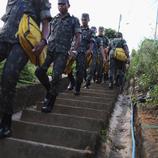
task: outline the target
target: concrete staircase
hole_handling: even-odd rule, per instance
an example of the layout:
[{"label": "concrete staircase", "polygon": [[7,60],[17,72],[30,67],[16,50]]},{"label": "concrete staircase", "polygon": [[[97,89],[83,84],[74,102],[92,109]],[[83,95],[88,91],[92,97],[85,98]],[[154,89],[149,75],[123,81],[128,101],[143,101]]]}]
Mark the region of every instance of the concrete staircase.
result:
[{"label": "concrete staircase", "polygon": [[12,137],[0,141],[0,158],[65,158],[94,158],[100,141],[100,130],[107,128],[108,122],[118,93],[114,90],[110,90],[104,85],[99,85],[93,84],[90,89],[82,89],[81,96],[75,96],[70,92],[66,91],[60,94],[57,99],[53,112],[48,114],[41,113],[40,110],[42,104],[40,102],[33,106],[24,110],[20,119],[15,119],[13,122],[13,133]]}]

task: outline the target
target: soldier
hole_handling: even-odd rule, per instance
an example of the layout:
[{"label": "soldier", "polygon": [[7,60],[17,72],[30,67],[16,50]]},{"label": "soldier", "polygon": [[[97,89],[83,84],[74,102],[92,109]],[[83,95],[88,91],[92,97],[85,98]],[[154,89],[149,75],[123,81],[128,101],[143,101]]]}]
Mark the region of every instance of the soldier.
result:
[{"label": "soldier", "polygon": [[[106,61],[105,53],[100,50],[102,49],[99,49],[98,53],[98,57],[97,72],[97,83],[101,83],[102,82],[103,72],[103,67],[104,61]],[[103,49],[105,50],[108,46],[109,42],[108,38],[104,36],[104,27],[99,27],[98,32],[99,30],[98,39],[99,43],[102,42],[103,42]]]},{"label": "soldier", "polygon": [[13,112],[13,102],[15,94],[15,90],[19,75],[21,71],[27,63],[29,58],[25,55],[24,51],[20,45],[18,39],[15,35],[18,29],[19,23],[21,18],[24,13],[26,13],[32,17],[36,22],[39,26],[41,22],[42,24],[42,35],[43,37],[41,41],[34,49],[35,54],[36,53],[40,53],[46,44],[46,40],[48,31],[48,23],[51,18],[50,11],[51,5],[48,0],[42,1],[44,0],[24,0],[26,1],[18,0],[8,0],[8,1],[6,9],[6,13],[2,18],[4,25],[0,30],[0,61],[6,60],[3,70],[1,84],[1,102],[2,118],[0,126],[0,138],[3,138],[11,135],[11,120]]},{"label": "soldier", "polygon": [[[114,80],[116,81],[116,85],[120,83],[118,83],[118,79],[117,77],[120,77],[122,83],[119,84],[123,84],[124,76],[125,74],[126,62],[122,61],[120,61],[114,58],[115,49],[118,48],[122,48],[124,51],[128,59],[126,60],[129,61],[129,50],[126,42],[123,38],[123,37],[122,33],[118,32],[116,34],[116,38],[115,38],[110,42],[109,47],[109,59],[110,63],[109,78],[109,88],[112,89],[113,87]],[[119,74],[118,74],[119,76],[117,76],[116,72],[118,68],[119,72]],[[121,88],[123,88],[122,86]]]},{"label": "soldier", "polygon": [[[79,47],[80,43],[80,35],[81,31],[80,27],[79,20],[73,16],[71,16],[68,12],[70,5],[68,0],[58,0],[58,9],[60,13],[56,16],[54,17],[50,23],[51,33],[50,31],[50,36],[48,42],[48,51],[46,59],[43,65],[36,70],[36,75],[45,88],[46,88],[47,92],[41,111],[47,113],[51,112],[53,108],[56,98],[58,92],[58,88],[59,82],[60,77],[64,71],[66,64],[68,56],[68,52],[71,46],[72,41],[75,37],[74,51],[75,50]],[[50,84],[49,79],[47,75],[47,71],[49,67],[52,62],[54,63],[53,66],[53,74],[51,83]],[[71,51],[71,55],[74,56],[74,55]]]},{"label": "soldier", "polygon": [[93,46],[92,62],[90,65],[88,72],[87,78],[86,81],[85,88],[89,88],[91,80],[93,77],[96,69],[97,61],[98,52],[98,48],[100,49],[104,49],[100,47],[103,47],[103,42],[102,42],[99,40],[98,39],[96,35],[97,31],[97,28],[95,27],[91,27],[92,32],[93,30],[94,41],[95,39]]},{"label": "soldier", "polygon": [[[81,85],[82,84],[85,73],[86,65],[86,57],[88,54],[89,53],[93,51],[93,41],[94,43],[93,33],[91,29],[89,28],[88,24],[90,20],[89,15],[90,14],[84,13],[83,13],[81,18],[82,22],[81,31],[81,42],[80,46],[77,51],[76,62],[76,75],[75,86],[75,90],[74,95],[80,95],[80,91]],[[68,75],[70,82],[71,87],[69,87],[69,90],[72,90],[74,85],[74,77],[72,73]]]},{"label": "soldier", "polygon": [[89,27],[88,24],[89,20],[90,22],[89,15],[90,14],[84,13],[83,13],[81,18],[82,22],[81,31],[82,32],[81,37],[81,44],[78,50],[78,52],[76,60],[76,78],[75,87],[75,91],[74,95],[80,95],[80,91],[81,85],[83,81],[85,70],[86,55],[89,55],[87,54],[93,52],[93,44],[94,42],[93,33]]}]

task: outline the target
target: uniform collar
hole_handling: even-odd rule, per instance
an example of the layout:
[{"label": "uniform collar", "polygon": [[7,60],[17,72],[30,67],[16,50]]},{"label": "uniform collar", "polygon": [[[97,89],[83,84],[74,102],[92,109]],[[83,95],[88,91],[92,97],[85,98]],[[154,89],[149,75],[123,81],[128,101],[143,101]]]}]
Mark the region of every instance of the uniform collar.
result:
[{"label": "uniform collar", "polygon": [[102,35],[98,35],[98,37],[105,37]]},{"label": "uniform collar", "polygon": [[81,26],[81,29],[85,29],[88,30],[89,28],[89,26],[85,27]]},{"label": "uniform collar", "polygon": [[61,15],[60,13],[56,16],[62,19],[69,17],[70,17],[70,14],[68,13],[64,14],[66,15]]}]

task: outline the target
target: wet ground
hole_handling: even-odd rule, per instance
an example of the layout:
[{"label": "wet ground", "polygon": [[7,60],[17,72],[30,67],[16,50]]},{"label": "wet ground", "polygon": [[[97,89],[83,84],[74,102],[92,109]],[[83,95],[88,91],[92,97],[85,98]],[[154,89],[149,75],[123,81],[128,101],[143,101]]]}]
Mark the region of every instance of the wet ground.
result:
[{"label": "wet ground", "polygon": [[131,140],[130,121],[130,103],[129,96],[123,95],[119,95],[118,100],[116,103],[114,111],[112,115],[109,126],[109,130],[107,133],[107,139],[105,143],[103,143],[99,153],[98,158],[131,158],[131,146],[132,142]]}]

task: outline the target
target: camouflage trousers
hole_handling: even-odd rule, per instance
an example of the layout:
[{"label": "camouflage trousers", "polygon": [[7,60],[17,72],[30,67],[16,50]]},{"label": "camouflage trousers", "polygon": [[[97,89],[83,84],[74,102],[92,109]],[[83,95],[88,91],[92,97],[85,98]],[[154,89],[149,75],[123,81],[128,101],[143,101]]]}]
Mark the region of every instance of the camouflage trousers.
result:
[{"label": "camouflage trousers", "polygon": [[99,54],[98,57],[98,61],[96,70],[97,74],[98,81],[101,82],[102,81],[103,73],[103,58],[101,54]]},{"label": "camouflage trousers", "polygon": [[1,99],[0,97],[1,103],[0,108],[2,113],[8,114],[12,114],[13,112],[13,105],[15,93],[15,90],[19,76],[21,71],[27,63],[28,61],[28,59],[20,45],[21,44],[15,43],[17,44],[12,44],[5,42],[0,42],[0,62],[2,62],[5,58],[6,60],[3,70],[1,78]]},{"label": "camouflage trousers", "polygon": [[95,72],[97,64],[97,55],[93,55],[92,58],[92,62],[89,68],[87,76],[86,84],[87,86],[90,85],[90,82],[93,77],[95,74]]},{"label": "camouflage trousers", "polygon": [[109,75],[109,82],[113,83],[115,80],[116,84],[120,84],[118,82],[118,76],[120,80],[120,82],[124,83],[122,82],[124,82],[125,72],[126,67],[126,63],[121,61],[115,60],[114,58],[110,58],[110,62]]},{"label": "camouflage trousers", "polygon": [[78,92],[80,92],[81,84],[82,84],[85,73],[85,67],[86,61],[86,57],[84,52],[79,52],[76,59],[76,75],[75,90]]},{"label": "camouflage trousers", "polygon": [[[36,75],[39,80],[46,89],[48,93],[49,92],[53,95],[57,95],[58,93],[58,89],[59,83],[61,76],[64,71],[67,61],[68,56],[67,53],[56,52],[52,52],[48,51],[46,59],[43,65],[37,68],[35,72]],[[48,74],[47,76],[47,71],[50,66],[53,62],[53,65],[52,80],[53,81],[49,82]]]}]

